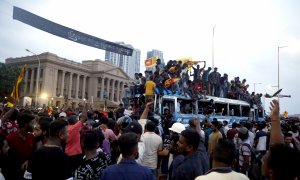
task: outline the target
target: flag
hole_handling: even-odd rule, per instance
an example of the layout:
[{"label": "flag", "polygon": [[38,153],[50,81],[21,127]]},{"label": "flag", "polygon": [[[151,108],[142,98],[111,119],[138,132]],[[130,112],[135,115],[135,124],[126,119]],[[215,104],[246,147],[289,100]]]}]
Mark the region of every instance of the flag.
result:
[{"label": "flag", "polygon": [[154,67],[156,64],[157,57],[156,56],[152,56],[154,57],[151,57],[145,60],[145,67],[148,68]]},{"label": "flag", "polygon": [[174,83],[180,80],[180,78],[172,78],[165,81],[165,87],[169,87],[170,86]]},{"label": "flag", "polygon": [[179,58],[175,60],[178,61],[182,61],[182,65],[183,64],[187,63],[188,67],[189,71],[190,70],[192,66],[197,64],[201,62],[202,61],[193,61],[192,58]]},{"label": "flag", "polygon": [[25,64],[22,69],[19,76],[18,77],[17,81],[16,81],[15,85],[11,94],[11,97],[15,99],[17,103],[19,101],[20,95],[20,84],[25,74],[26,68],[26,64]]}]

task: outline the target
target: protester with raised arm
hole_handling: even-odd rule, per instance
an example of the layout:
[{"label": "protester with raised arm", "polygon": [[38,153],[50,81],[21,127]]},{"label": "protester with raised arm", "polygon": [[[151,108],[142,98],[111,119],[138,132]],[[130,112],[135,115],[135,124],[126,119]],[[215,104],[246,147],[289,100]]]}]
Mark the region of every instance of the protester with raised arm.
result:
[{"label": "protester with raised arm", "polygon": [[279,104],[277,100],[273,100],[270,104],[271,116],[272,122],[270,138],[270,148],[267,152],[262,159],[262,174],[270,180],[282,180],[280,179],[289,180],[294,180],[300,178],[300,171],[299,167],[300,157],[300,152],[284,144],[284,140],[283,135],[281,128],[279,112]]}]

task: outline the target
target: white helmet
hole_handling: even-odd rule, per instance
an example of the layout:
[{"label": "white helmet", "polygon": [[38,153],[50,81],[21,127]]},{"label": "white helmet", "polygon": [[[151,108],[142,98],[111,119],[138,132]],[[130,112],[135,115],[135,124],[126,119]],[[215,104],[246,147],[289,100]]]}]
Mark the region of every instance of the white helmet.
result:
[{"label": "white helmet", "polygon": [[168,129],[179,134],[184,130],[186,129],[184,125],[181,123],[176,122],[176,123],[173,124],[171,128]]}]

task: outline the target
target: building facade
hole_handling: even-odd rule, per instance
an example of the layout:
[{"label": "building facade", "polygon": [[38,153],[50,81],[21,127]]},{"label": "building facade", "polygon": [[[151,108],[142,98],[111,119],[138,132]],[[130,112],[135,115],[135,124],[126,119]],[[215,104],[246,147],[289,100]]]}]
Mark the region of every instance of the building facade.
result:
[{"label": "building facade", "polygon": [[[57,55],[48,52],[35,56],[29,56],[17,58],[10,58],[6,59],[6,64],[22,66],[27,63],[27,67],[24,79],[25,85],[20,96],[27,96],[33,98],[33,106],[37,95],[38,107],[46,104],[50,101],[55,106],[59,107],[66,103],[70,106],[77,106],[79,102],[88,101],[96,108],[103,106],[105,100],[109,106],[115,106],[121,102],[123,89],[125,84],[129,84],[131,80],[129,76],[121,69],[111,63],[98,60],[93,60],[83,61],[80,63],[65,59],[57,56]],[[39,61],[40,61],[40,65],[39,78],[37,77],[37,73]],[[36,86],[38,82],[38,93],[36,94]]]},{"label": "building facade", "polygon": [[109,51],[105,51],[105,61],[110,62],[121,68],[126,73],[127,73],[130,78],[134,79],[134,73],[138,72],[139,74],[140,70],[140,58],[141,54],[140,50],[136,49],[134,49],[132,45],[128,44],[126,44],[123,42],[116,42],[116,43],[133,49],[133,53],[132,56],[128,56],[115,53]]}]

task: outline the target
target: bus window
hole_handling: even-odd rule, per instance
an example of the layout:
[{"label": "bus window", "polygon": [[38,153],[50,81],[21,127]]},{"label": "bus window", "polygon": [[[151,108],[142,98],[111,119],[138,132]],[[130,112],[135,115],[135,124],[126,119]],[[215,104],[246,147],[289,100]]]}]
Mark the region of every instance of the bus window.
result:
[{"label": "bus window", "polygon": [[197,112],[196,110],[196,106],[195,101],[189,100],[178,99],[178,103],[177,104],[178,108],[180,108],[180,112],[177,113],[186,114],[193,114]]},{"label": "bus window", "polygon": [[172,100],[168,99],[163,99],[162,106],[162,112],[163,114],[165,109],[169,109],[169,110],[171,114],[175,111],[175,107],[174,100],[170,99]]},{"label": "bus window", "polygon": [[241,116],[240,111],[239,105],[229,105],[229,113],[230,111],[229,115],[232,116]]},{"label": "bus window", "polygon": [[248,106],[242,106],[242,116],[250,117],[250,107]]},{"label": "bus window", "polygon": [[227,104],[223,104],[215,103],[216,107],[215,113],[217,114],[215,115],[222,115],[220,116],[224,115],[223,116],[226,115],[227,115]]}]

